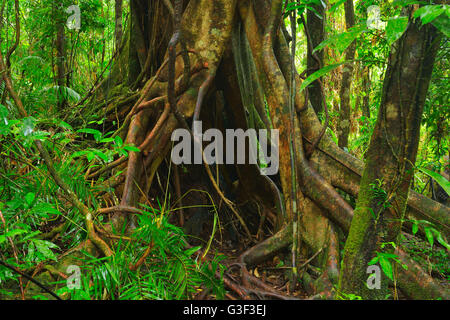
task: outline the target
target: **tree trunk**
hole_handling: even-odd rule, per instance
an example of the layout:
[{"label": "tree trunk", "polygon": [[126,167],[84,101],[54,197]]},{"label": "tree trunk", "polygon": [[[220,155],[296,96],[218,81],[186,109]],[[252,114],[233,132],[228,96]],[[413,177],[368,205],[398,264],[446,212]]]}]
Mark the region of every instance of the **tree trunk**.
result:
[{"label": "tree trunk", "polygon": [[370,112],[370,76],[369,69],[368,67],[364,67],[362,76],[363,80],[363,89],[364,95],[362,101],[362,110],[363,116],[367,117],[365,118],[370,118],[371,113]]},{"label": "tree trunk", "polygon": [[122,40],[122,27],[123,29],[122,23],[122,19],[123,7],[122,9],[123,4],[123,0],[115,0],[115,46],[117,51],[121,46]]},{"label": "tree trunk", "polygon": [[[324,62],[324,50],[317,51],[313,56],[311,53],[325,38],[326,11],[322,4],[320,3],[311,5],[322,18],[319,18],[314,11],[310,10],[307,11],[307,28],[310,34],[311,41],[306,43],[308,52],[307,59],[307,76],[311,75],[322,67]],[[308,89],[309,99],[313,107],[317,114],[321,113],[323,110],[323,94],[318,81],[314,81]]]},{"label": "tree trunk", "polygon": [[370,290],[364,280],[369,262],[376,253],[391,253],[395,250],[389,243],[398,243],[398,238],[404,217],[411,182],[414,172],[414,166],[419,140],[420,126],[424,103],[434,63],[434,59],[439,43],[436,29],[430,25],[419,27],[419,23],[411,20],[406,33],[392,47],[384,82],[381,105],[376,125],[366,157],[366,163],[360,184],[360,189],[355,212],[345,247],[339,286],[340,294],[356,294],[366,298],[386,298],[388,281],[382,281],[382,290]]},{"label": "tree trunk", "polygon": [[[353,61],[356,49],[356,41],[353,41],[347,49],[345,56],[346,61],[350,61],[344,66],[344,70],[342,74],[342,81],[340,91],[340,108],[338,128],[338,144],[340,148],[348,148],[348,138],[350,131],[350,112],[351,114],[350,98],[353,70]],[[344,4],[345,12],[346,28],[348,32],[355,24],[355,18],[353,0],[347,0]]]}]

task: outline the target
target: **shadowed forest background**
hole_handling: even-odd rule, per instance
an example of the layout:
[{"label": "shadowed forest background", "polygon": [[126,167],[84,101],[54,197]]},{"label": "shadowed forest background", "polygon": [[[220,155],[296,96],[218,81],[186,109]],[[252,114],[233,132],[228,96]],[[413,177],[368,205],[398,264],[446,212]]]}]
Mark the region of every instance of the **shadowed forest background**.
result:
[{"label": "shadowed forest background", "polygon": [[[450,7],[443,1],[373,0],[0,0],[0,299],[105,299],[109,300],[172,299],[449,299],[450,163],[449,137],[450,105],[449,61]],[[279,129],[279,174],[266,176],[259,173],[268,164],[175,164],[171,161],[172,133],[179,127],[190,131],[194,120],[202,121],[203,129]],[[269,135],[266,142],[249,139],[244,149],[233,152],[249,156],[249,144],[274,144]]]}]

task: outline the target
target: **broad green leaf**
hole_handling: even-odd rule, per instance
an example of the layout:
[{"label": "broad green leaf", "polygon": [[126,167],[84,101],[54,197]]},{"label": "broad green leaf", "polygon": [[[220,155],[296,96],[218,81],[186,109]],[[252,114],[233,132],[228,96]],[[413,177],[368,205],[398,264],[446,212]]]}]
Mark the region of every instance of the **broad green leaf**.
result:
[{"label": "broad green leaf", "polygon": [[36,239],[32,239],[32,240],[35,244],[36,248],[44,257],[52,260],[57,261],[56,255],[49,249],[52,248],[58,248],[58,246],[51,242],[44,240]]},{"label": "broad green leaf", "polygon": [[421,171],[427,175],[435,180],[444,190],[449,196],[450,194],[450,182],[444,177],[438,173],[435,172],[427,169],[425,168],[417,168]]},{"label": "broad green leaf", "polygon": [[392,264],[390,260],[383,257],[381,257],[379,261],[381,268],[386,276],[393,281],[393,271]]},{"label": "broad green leaf", "polygon": [[445,6],[441,5],[427,5],[422,7],[415,11],[413,17],[416,18],[420,18],[422,22],[422,24],[426,24],[431,22],[443,13],[445,13],[446,9]]},{"label": "broad green leaf", "polygon": [[106,162],[108,162],[108,156],[99,150],[95,149],[93,149],[92,152],[101,159],[105,161]]},{"label": "broad green leaf", "polygon": [[82,133],[86,133],[91,134],[93,135],[95,140],[98,141],[101,139],[102,135],[103,134],[99,131],[95,129],[87,128],[83,128],[85,129],[81,129],[77,130],[77,132]]},{"label": "broad green leaf", "polygon": [[406,29],[408,25],[408,18],[406,17],[396,17],[389,19],[389,20],[386,27],[386,38],[389,44],[390,45],[400,38],[402,36]]},{"label": "broad green leaf", "polygon": [[345,61],[343,62],[326,66],[315,72],[308,77],[304,80],[300,87],[300,92],[304,90],[307,86],[319,78],[343,64],[347,62]]},{"label": "broad green leaf", "polygon": [[329,46],[337,50],[341,53],[345,51],[348,46],[353,42],[358,35],[368,28],[363,24],[359,24],[359,25],[352,27],[350,30],[337,34],[331,36],[327,39],[323,41],[315,48],[314,47],[313,53],[322,49],[326,46]]}]

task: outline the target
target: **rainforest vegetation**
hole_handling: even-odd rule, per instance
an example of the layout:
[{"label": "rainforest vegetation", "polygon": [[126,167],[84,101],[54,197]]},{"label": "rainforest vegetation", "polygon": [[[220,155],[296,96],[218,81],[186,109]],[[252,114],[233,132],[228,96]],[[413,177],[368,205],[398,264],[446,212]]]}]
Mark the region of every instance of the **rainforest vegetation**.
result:
[{"label": "rainforest vegetation", "polygon": [[[445,300],[449,298],[450,172],[449,152],[450,94],[450,5],[438,0],[0,0],[0,300],[66,299],[80,300],[229,299],[386,299],[391,300],[420,299]],[[225,143],[229,161],[180,163],[172,162],[173,134],[182,130],[195,138],[194,121],[201,121],[203,130],[215,129],[224,134],[231,129],[275,130],[278,136],[260,135],[243,145]],[[272,163],[232,161],[266,145],[277,147],[278,174],[261,174]],[[204,160],[206,151],[186,156]]]}]

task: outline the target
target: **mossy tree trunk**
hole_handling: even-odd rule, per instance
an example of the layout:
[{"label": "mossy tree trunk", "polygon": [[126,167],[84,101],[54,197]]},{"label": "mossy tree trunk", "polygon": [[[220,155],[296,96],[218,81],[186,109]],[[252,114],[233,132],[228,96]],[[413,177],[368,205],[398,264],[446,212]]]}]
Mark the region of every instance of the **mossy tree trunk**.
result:
[{"label": "mossy tree trunk", "polygon": [[[345,247],[339,284],[340,293],[360,295],[364,298],[373,298],[384,299],[387,293],[386,289],[389,282],[385,275],[381,290],[369,289],[366,284],[368,262],[377,254],[394,253],[394,247],[389,243],[397,243],[405,213],[410,186],[414,175],[414,166],[418,147],[421,119],[427,91],[439,42],[438,33],[432,25],[421,26],[410,18],[409,26],[403,36],[392,46],[384,81],[381,104],[376,124],[367,153],[365,166],[360,185],[360,190],[353,219]],[[399,266],[395,265],[394,278],[398,270]]]}]

